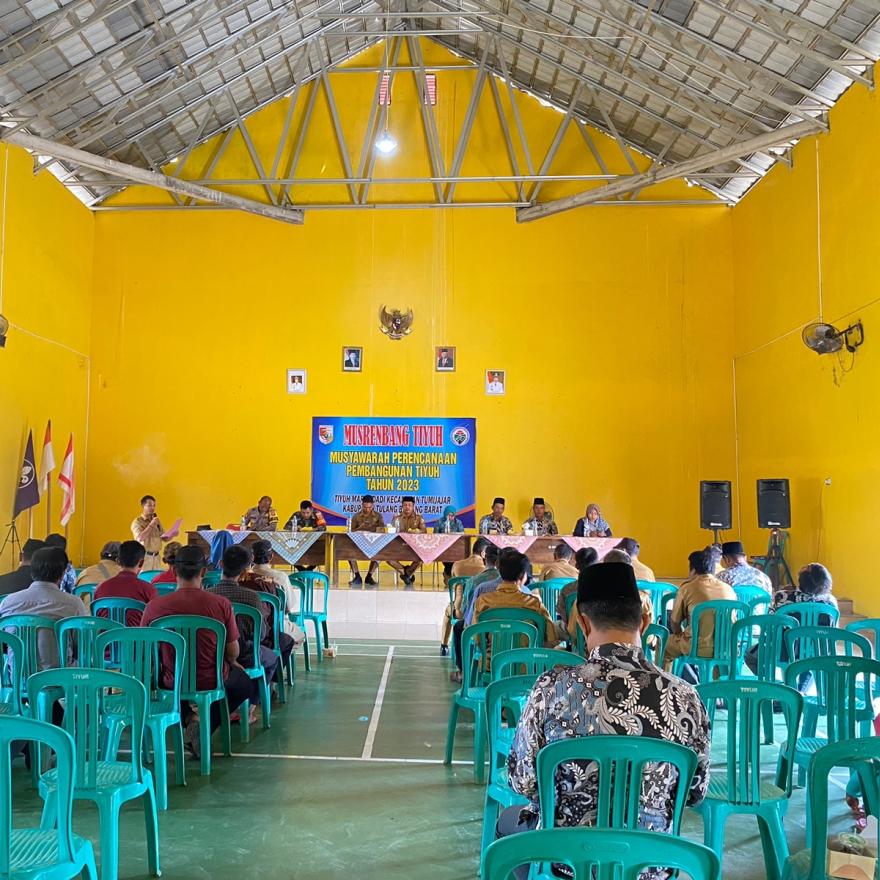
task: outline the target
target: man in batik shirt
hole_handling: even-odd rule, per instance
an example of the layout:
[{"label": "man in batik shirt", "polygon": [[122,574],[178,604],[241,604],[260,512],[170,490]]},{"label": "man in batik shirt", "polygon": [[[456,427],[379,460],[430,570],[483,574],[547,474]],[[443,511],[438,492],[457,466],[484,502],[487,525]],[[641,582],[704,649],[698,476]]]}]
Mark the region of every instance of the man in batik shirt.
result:
[{"label": "man in batik shirt", "polygon": [[[536,828],[539,816],[536,765],[537,754],[545,744],[561,739],[597,735],[637,735],[677,742],[696,751],[699,765],[689,788],[688,805],[698,804],[706,794],[709,776],[709,717],[694,688],[647,661],[640,647],[640,634],[650,621],[643,611],[632,567],[621,563],[587,566],[578,578],[578,605],[588,651],[587,663],[574,667],[557,667],[539,676],[519,722],[508,760],[510,788],[529,799],[529,806],[507,808],[499,819],[497,832],[500,837]],[[593,824],[598,802],[598,772],[586,761],[563,763],[557,771],[555,825],[569,827]],[[671,833],[673,806],[679,781],[677,772],[670,764],[656,763],[646,773],[641,789],[639,829]],[[667,880],[666,869],[643,873],[642,880]],[[522,867],[516,877],[527,877],[528,869]],[[557,866],[562,877],[567,870]]]},{"label": "man in batik shirt", "polygon": [[546,506],[544,498],[540,497],[535,497],[533,503],[532,517],[523,524],[523,532],[530,530],[532,535],[541,536],[552,536],[558,534],[558,528],[552,517],[546,510]]},{"label": "man in batik shirt", "polygon": [[769,577],[761,570],[753,566],[749,565],[743,544],[739,541],[730,541],[722,544],[722,555],[721,560],[722,570],[714,576],[731,587],[750,585],[759,586],[767,592],[772,594],[773,586]]},{"label": "man in batik shirt", "polygon": [[480,534],[509,535],[513,529],[513,525],[509,518],[504,515],[506,501],[503,497],[496,497],[493,502],[491,513],[484,516],[480,519],[478,530]]}]

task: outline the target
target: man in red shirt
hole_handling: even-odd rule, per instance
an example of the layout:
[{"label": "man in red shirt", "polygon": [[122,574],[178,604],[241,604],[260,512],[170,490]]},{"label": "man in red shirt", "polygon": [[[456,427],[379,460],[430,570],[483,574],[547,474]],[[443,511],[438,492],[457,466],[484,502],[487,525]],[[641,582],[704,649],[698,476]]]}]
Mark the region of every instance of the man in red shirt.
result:
[{"label": "man in red shirt", "polygon": [[[138,577],[145,559],[145,549],[138,541],[128,540],[120,545],[118,560],[122,570],[116,575],[100,584],[94,595],[94,601],[106,598],[122,598],[136,600],[147,604],[158,595],[156,588]],[[141,622],[141,611],[129,611],[126,615],[126,626],[138,626]]]},{"label": "man in red shirt", "polygon": [[[201,550],[194,546],[185,546],[178,551],[175,561],[178,586],[177,591],[152,599],[144,612],[141,625],[146,626],[160,618],[172,615],[196,615],[213,618],[224,624],[226,631],[222,672],[230,714],[247,699],[255,705],[258,699],[257,683],[249,678],[239,663],[239,635],[231,603],[224,597],[202,590],[202,578],[208,564]],[[217,686],[215,675],[217,646],[215,636],[207,631],[199,631],[196,642],[196,685],[199,690],[213,689]],[[200,757],[199,718],[192,710],[188,702],[183,701],[181,708],[186,740],[196,757]],[[171,646],[162,646],[163,686],[170,687],[174,659]],[[219,727],[221,720],[219,702],[211,705],[210,723],[212,733]]]}]

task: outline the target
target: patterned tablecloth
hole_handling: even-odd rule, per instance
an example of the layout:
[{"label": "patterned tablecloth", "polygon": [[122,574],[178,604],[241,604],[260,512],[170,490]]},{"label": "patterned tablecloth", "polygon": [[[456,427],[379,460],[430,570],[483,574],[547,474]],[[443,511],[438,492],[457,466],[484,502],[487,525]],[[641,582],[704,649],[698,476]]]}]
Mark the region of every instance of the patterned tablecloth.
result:
[{"label": "patterned tablecloth", "polygon": [[461,534],[439,534],[431,533],[427,534],[417,533],[402,533],[398,536],[408,545],[425,564],[433,563],[442,553],[454,544],[461,538]]},{"label": "patterned tablecloth", "polygon": [[347,532],[348,536],[359,550],[369,559],[371,559],[380,552],[397,537],[397,533],[373,532],[356,531],[354,532]]},{"label": "patterned tablecloth", "polygon": [[499,535],[486,535],[485,537],[494,544],[501,549],[512,547],[522,553],[527,554],[528,550],[536,540],[536,536],[512,535],[501,536]]},{"label": "patterned tablecloth", "polygon": [[284,559],[287,564],[295,565],[310,548],[326,533],[318,531],[302,532],[280,531],[271,532],[267,531],[201,530],[197,533],[211,546],[219,531],[225,531],[233,545],[241,543],[252,536],[262,540],[268,540],[276,554]]},{"label": "patterned tablecloth", "polygon": [[236,545],[247,539],[252,533],[248,531],[218,530],[199,530],[198,533],[211,547],[216,536],[221,532],[226,532],[232,544]]},{"label": "patterned tablecloth", "polygon": [[564,541],[576,552],[580,549],[586,547],[593,547],[597,552],[599,560],[603,559],[606,554],[618,544],[620,539],[616,538],[591,538],[567,536],[561,536]]}]

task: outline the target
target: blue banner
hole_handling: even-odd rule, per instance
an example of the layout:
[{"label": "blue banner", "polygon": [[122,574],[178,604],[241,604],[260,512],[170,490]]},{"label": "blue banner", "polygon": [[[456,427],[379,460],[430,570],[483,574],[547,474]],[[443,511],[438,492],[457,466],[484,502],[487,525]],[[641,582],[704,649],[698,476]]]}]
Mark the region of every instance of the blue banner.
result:
[{"label": "blue banner", "polygon": [[430,525],[437,521],[446,505],[453,506],[466,527],[475,527],[475,468],[476,424],[474,418],[398,418],[313,417],[312,436],[312,502],[323,513],[328,524],[343,524],[360,509],[362,495],[374,495],[376,509],[388,523],[399,511],[402,497],[409,494],[416,498],[416,508]]}]

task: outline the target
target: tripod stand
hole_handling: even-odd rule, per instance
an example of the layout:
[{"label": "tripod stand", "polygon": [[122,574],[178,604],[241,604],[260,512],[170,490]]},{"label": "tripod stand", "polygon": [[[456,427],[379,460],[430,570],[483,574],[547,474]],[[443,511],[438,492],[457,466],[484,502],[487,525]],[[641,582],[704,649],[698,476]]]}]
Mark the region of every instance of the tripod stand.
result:
[{"label": "tripod stand", "polygon": [[[0,556],[1,558],[7,547],[9,545],[13,554],[14,562],[16,564],[21,553],[22,545],[17,530],[16,523],[14,519],[10,524],[7,534],[0,549]],[[19,552],[16,555],[16,546]]]},{"label": "tripod stand", "polygon": [[764,571],[770,578],[775,588],[794,585],[791,572],[784,555],[784,547],[788,534],[777,528],[772,528],[770,536],[767,553],[763,565]]}]

